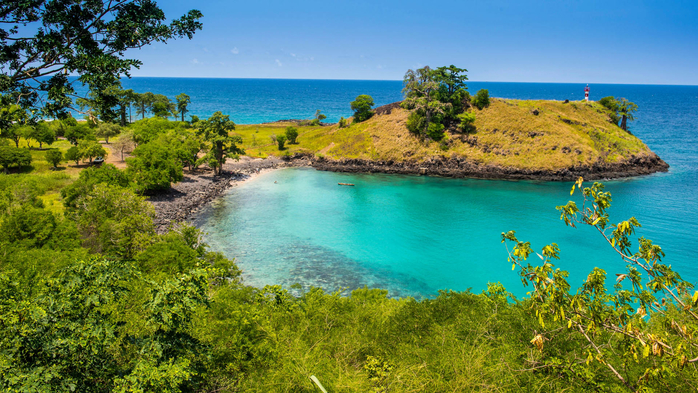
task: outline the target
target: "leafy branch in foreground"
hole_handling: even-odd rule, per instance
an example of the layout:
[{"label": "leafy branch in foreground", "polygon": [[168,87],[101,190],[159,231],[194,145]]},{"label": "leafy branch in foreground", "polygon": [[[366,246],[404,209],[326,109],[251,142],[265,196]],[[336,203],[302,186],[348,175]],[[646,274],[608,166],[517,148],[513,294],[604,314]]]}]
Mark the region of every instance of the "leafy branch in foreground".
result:
[{"label": "leafy branch in foreground", "polygon": [[[639,238],[638,252],[632,252],[630,238],[641,224],[634,218],[614,224],[610,222],[608,211],[611,205],[611,193],[604,191],[604,185],[598,182],[583,189],[583,202],[580,209],[574,201],[557,207],[565,224],[574,227],[578,224],[593,226],[627,265],[625,273],[618,273],[612,293],[605,288],[607,272],[597,267],[589,274],[584,284],[574,293],[570,292],[571,287],[567,280],[568,272],[555,268],[551,261],[559,258],[559,247],[554,243],[543,247],[542,254],[535,253],[544,263],[536,267],[525,261],[534,253],[529,242],[518,241],[513,230],[502,234],[502,242],[515,244],[511,250],[506,246],[513,269],[518,268],[524,286],[532,285],[531,307],[544,331],[536,335],[531,342],[540,350],[541,358],[533,368],[567,375],[577,383],[581,381],[595,388],[603,388],[604,380],[615,379],[631,391],[643,391],[680,385],[695,390],[698,386],[694,378],[698,361],[698,341],[695,334],[698,329],[698,292],[689,293],[694,288],[669,266],[662,263],[663,250],[644,237]],[[556,343],[570,333],[582,342],[569,351],[557,353],[546,342]],[[573,186],[572,193],[583,186],[581,177]]]}]

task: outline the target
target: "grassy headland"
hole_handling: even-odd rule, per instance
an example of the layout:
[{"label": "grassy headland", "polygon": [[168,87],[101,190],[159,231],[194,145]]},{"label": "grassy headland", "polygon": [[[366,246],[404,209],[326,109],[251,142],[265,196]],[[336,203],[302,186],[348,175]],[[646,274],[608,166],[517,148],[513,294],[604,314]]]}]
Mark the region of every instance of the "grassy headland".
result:
[{"label": "grassy headland", "polygon": [[[612,123],[607,109],[595,102],[568,102],[541,100],[524,100],[492,99],[491,105],[483,110],[471,109],[476,115],[474,132],[466,133],[450,129],[442,141],[424,141],[408,131],[406,124],[409,111],[398,108],[360,123],[344,128],[334,125],[322,127],[299,127],[298,145],[289,145],[281,152],[269,137],[274,134],[279,136],[290,123],[279,123],[237,126],[236,132],[243,137],[243,143],[248,155],[255,157],[265,157],[269,155],[308,154],[333,160],[356,159],[370,161],[385,161],[417,164],[433,160],[456,160],[478,166],[502,168],[504,172],[537,171],[548,173],[574,168],[578,169],[619,165],[643,158],[658,159],[654,153],[638,138]],[[660,160],[654,171],[665,169],[665,164]]]}]

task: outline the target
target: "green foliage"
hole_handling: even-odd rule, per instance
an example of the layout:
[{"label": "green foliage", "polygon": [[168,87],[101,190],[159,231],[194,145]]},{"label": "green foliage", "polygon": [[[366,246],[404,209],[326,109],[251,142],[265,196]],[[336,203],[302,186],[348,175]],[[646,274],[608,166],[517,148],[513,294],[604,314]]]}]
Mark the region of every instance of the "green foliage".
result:
[{"label": "green foliage", "polygon": [[[3,38],[0,49],[5,54],[2,59],[3,75],[0,81],[0,90],[23,107],[41,110],[45,116],[64,118],[72,103],[70,95],[75,93],[67,74],[77,75],[80,82],[88,86],[91,93],[91,100],[102,116],[112,119],[117,116],[107,110],[118,104],[118,98],[111,89],[119,83],[119,78],[142,64],[138,60],[124,58],[124,54],[131,48],[140,48],[153,42],[163,42],[180,37],[190,37],[203,26],[199,21],[203,14],[195,9],[169,24],[164,23],[165,17],[163,12],[154,1],[141,1],[129,0],[116,3],[105,1],[85,2],[70,0],[59,4],[40,1],[13,4],[0,15],[0,20],[6,28],[1,31]],[[40,77],[46,77],[39,83],[34,82]]]},{"label": "green foliage", "polygon": [[207,271],[199,269],[158,284],[146,280],[128,263],[94,258],[78,262],[62,271],[56,278],[37,284],[34,291],[25,291],[8,276],[0,275],[0,291],[3,300],[0,304],[0,345],[3,355],[1,389],[9,391],[78,391],[82,392],[189,391],[195,389],[197,369],[201,366],[197,354],[206,347],[188,333],[197,309],[207,304]]},{"label": "green foliage", "polygon": [[[568,272],[553,268],[552,260],[559,259],[559,247],[554,243],[543,248],[541,257],[543,266],[534,266],[526,261],[533,252],[530,243],[519,241],[513,231],[502,234],[502,242],[514,243],[508,259],[519,272],[524,285],[532,285],[531,305],[542,329],[531,341],[542,354],[541,366],[554,370],[569,369],[560,376],[575,381],[579,379],[591,389],[603,389],[612,381],[630,391],[673,390],[668,386],[688,386],[695,378],[695,368],[688,364],[698,361],[698,343],[691,333],[698,328],[698,292],[691,293],[693,285],[685,281],[669,266],[662,263],[664,253],[661,248],[643,237],[638,239],[639,247],[637,252],[632,252],[630,238],[641,224],[633,217],[615,224],[611,223],[608,211],[611,205],[611,195],[600,182],[583,189],[583,203],[580,209],[573,200],[557,208],[561,213],[561,218],[568,226],[587,225],[595,228],[626,265],[626,272],[617,274],[612,293],[606,287],[606,271],[595,267],[579,290],[573,291],[567,280]],[[561,340],[558,336],[561,328],[569,332],[570,339],[578,342],[562,354],[557,347],[547,350],[546,341]],[[571,195],[576,188],[582,189],[581,177],[572,188]]]},{"label": "green foliage", "polygon": [[278,148],[278,150],[284,150],[284,145],[287,139],[288,138],[284,135],[280,135],[276,137],[276,141]]},{"label": "green foliage", "polygon": [[428,137],[437,141],[443,137],[443,123],[446,113],[452,110],[453,105],[449,102],[443,102],[439,100],[439,96],[440,84],[437,80],[439,75],[436,71],[427,66],[416,71],[408,70],[404,78],[404,87],[403,91],[406,97],[401,107],[412,111],[408,119],[407,128],[413,133],[423,138]]},{"label": "green foliage", "polygon": [[355,122],[361,122],[369,119],[375,113],[371,110],[374,105],[374,101],[372,97],[368,95],[359,95],[355,100],[351,102],[351,108],[354,112],[353,118]]},{"label": "green foliage", "polygon": [[91,140],[82,140],[78,142],[77,148],[82,159],[87,159],[91,162],[95,157],[106,157],[107,152],[101,144],[95,141]]},{"label": "green foliage", "polygon": [[0,166],[2,166],[4,173],[8,173],[9,168],[22,168],[31,165],[32,159],[31,152],[27,149],[14,147],[5,145],[5,146],[0,145]]},{"label": "green foliage", "polygon": [[77,208],[78,199],[83,196],[91,193],[96,185],[101,184],[126,188],[130,186],[130,180],[126,173],[120,170],[111,164],[105,164],[99,167],[90,167],[81,171],[77,180],[60,190],[62,200],[64,205],[69,211]]},{"label": "green foliage", "polygon": [[244,154],[244,148],[237,146],[242,143],[242,138],[238,135],[230,135],[230,132],[235,131],[235,124],[230,120],[228,115],[223,115],[219,110],[206,120],[197,123],[197,134],[204,139],[209,145],[209,151],[205,158],[214,169],[218,168],[218,174],[222,174],[222,165],[225,163],[226,157],[238,159],[240,154]]},{"label": "green foliage", "polygon": [[[181,121],[184,122],[184,117],[185,115],[188,111],[188,106],[191,102],[191,101],[190,97],[186,94],[182,93],[175,97],[176,101],[177,111],[181,116]],[[192,118],[192,122],[194,122],[193,116]]]},{"label": "green foliage", "polygon": [[624,98],[615,98],[611,96],[602,98],[597,102],[609,110],[609,115],[611,122],[619,126],[622,130],[628,131],[627,120],[633,121],[634,119],[633,113],[637,111],[638,107],[635,103],[630,102]]},{"label": "green foliage", "polygon": [[155,94],[154,97],[151,108],[151,110],[155,116],[165,119],[171,115],[176,116],[176,105],[167,97],[161,94]]},{"label": "green foliage", "polygon": [[298,131],[297,128],[293,127],[294,126],[290,126],[286,128],[285,132],[285,136],[288,141],[289,144],[297,144]]},{"label": "green foliage", "polygon": [[183,127],[181,123],[170,121],[166,119],[157,117],[135,121],[130,127],[133,133],[133,139],[138,145],[147,143],[155,139],[160,135],[172,130],[181,130]]},{"label": "green foliage", "polygon": [[480,110],[484,109],[490,105],[490,100],[489,93],[487,89],[482,89],[477,92],[473,98],[472,97],[471,103]]},{"label": "green foliage", "polygon": [[61,151],[57,149],[51,149],[47,151],[46,152],[45,157],[47,162],[52,165],[53,165],[54,168],[58,168],[58,164],[62,161],[63,157],[63,155]]},{"label": "green foliage", "polygon": [[20,106],[14,103],[9,103],[9,97],[5,96],[0,96],[0,137],[12,140],[15,143],[15,147],[19,147],[19,141],[22,136],[20,128],[28,122],[29,116],[25,110]]},{"label": "green foliage", "polygon": [[345,128],[347,126],[347,122],[345,118],[343,117],[341,117],[338,123],[339,128]]},{"label": "green foliage", "polygon": [[460,121],[460,125],[459,126],[463,132],[470,133],[475,132],[475,127],[474,123],[476,119],[475,113],[469,112],[465,112],[457,116]]},{"label": "green foliage", "polygon": [[150,193],[156,191],[169,189],[172,183],[180,182],[183,177],[183,172],[182,163],[178,158],[176,151],[172,150],[167,142],[160,138],[156,140],[139,146],[132,152],[133,157],[125,159],[128,165],[127,173],[134,183],[137,191],[141,193]]},{"label": "green foliage", "polygon": [[109,143],[109,138],[117,135],[121,132],[121,128],[117,124],[102,122],[104,123],[100,123],[97,129],[96,134],[97,137],[103,137],[108,145]]},{"label": "green foliage", "polygon": [[72,126],[67,128],[63,136],[72,144],[77,146],[80,140],[89,140],[96,141],[95,132],[87,124],[83,123],[79,123],[75,126]]},{"label": "green foliage", "polygon": [[129,259],[146,248],[154,234],[154,226],[153,222],[154,212],[152,205],[147,202],[144,197],[137,196],[133,191],[122,187],[104,184],[96,184],[89,193],[78,195],[72,215],[83,238],[84,246],[94,252],[110,256]]},{"label": "green foliage", "polygon": [[65,156],[66,161],[71,161],[75,162],[75,165],[78,165],[80,160],[83,158],[82,154],[80,150],[77,146],[72,146],[66,151]]},{"label": "green foliage", "polygon": [[39,149],[43,148],[43,144],[52,145],[56,139],[56,134],[46,123],[42,121],[31,127],[28,137],[38,142],[39,144]]}]

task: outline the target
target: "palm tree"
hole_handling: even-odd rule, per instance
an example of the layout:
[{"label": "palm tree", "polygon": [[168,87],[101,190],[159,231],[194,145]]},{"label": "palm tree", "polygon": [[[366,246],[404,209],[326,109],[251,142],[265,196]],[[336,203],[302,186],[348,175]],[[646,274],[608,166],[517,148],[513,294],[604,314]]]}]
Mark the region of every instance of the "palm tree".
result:
[{"label": "palm tree", "polygon": [[184,122],[184,115],[188,112],[187,108],[191,101],[190,97],[187,94],[183,93],[175,97],[177,102],[177,109],[181,115],[181,121]]},{"label": "palm tree", "polygon": [[620,98],[618,102],[618,112],[621,117],[621,122],[620,126],[623,130],[628,131],[627,124],[627,120],[633,121],[634,119],[633,112],[637,111],[638,107],[635,103],[631,102],[624,98]]}]

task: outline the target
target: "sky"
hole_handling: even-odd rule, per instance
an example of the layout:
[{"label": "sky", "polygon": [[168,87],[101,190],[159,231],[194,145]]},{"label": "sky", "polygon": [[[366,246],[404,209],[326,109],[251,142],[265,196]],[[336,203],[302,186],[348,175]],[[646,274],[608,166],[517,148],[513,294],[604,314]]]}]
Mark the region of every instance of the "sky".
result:
[{"label": "sky", "polygon": [[322,1],[307,0],[283,1],[257,0],[251,1],[209,0],[198,1],[159,0],[168,19],[179,17],[192,8],[203,12],[203,30],[196,33],[192,40],[183,39],[127,52],[128,56],[144,61],[142,67],[132,72],[133,76],[316,79],[401,80],[407,70],[428,65],[434,67],[452,64],[467,69],[472,81],[599,83],[698,85],[698,1],[667,0],[663,1],[570,0],[540,1],[512,0],[411,1],[352,0]]}]

